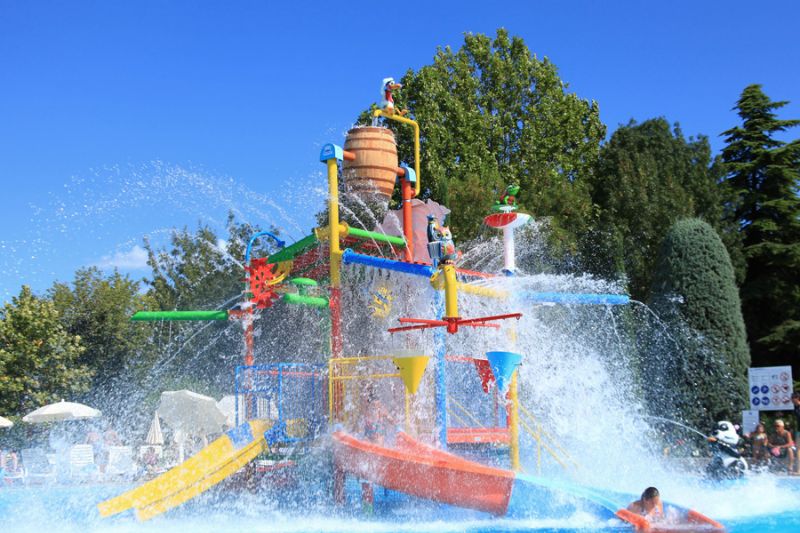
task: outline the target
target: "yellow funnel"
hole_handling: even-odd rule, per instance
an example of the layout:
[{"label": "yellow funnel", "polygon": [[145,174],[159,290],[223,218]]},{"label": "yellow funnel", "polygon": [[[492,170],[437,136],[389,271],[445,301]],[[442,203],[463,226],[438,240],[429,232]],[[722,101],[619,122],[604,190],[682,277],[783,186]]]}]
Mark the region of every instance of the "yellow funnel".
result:
[{"label": "yellow funnel", "polygon": [[410,356],[394,357],[393,361],[399,370],[402,379],[407,391],[411,394],[415,394],[417,391],[430,357],[422,355]]}]

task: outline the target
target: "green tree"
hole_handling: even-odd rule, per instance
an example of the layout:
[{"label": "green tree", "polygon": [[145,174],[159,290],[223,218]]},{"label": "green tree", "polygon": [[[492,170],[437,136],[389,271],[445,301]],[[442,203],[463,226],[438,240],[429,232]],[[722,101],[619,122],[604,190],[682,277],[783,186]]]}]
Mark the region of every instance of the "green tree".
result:
[{"label": "green tree", "polygon": [[730,217],[740,230],[747,267],[746,277],[741,287],[743,310],[754,360],[761,365],[796,362],[800,354],[800,199],[798,193],[800,182],[800,139],[787,143],[776,139],[775,135],[800,124],[800,120],[779,120],[774,111],[786,105],[786,101],[772,102],[759,85],[750,85],[744,89],[736,107],[743,123],[725,132],[727,146],[723,149],[723,158],[727,172],[727,183],[734,195],[735,200],[730,210]]},{"label": "green tree", "polygon": [[[419,123],[422,132],[421,161],[423,195],[457,208],[450,216],[449,222],[455,237],[462,240],[474,237],[480,229],[482,217],[507,183],[517,182],[521,187],[519,206],[538,217],[553,216],[553,239],[565,249],[573,247],[578,234],[586,228],[592,208],[585,179],[590,175],[606,128],[600,120],[598,106],[567,91],[568,86],[558,76],[557,68],[546,58],[540,60],[532,54],[520,37],[509,37],[507,30],[499,29],[494,39],[482,34],[466,34],[462,48],[455,52],[448,48],[438,50],[431,64],[405,74],[397,100],[397,108],[407,108]],[[397,134],[399,155],[405,161],[413,161],[413,140],[408,127],[387,121]],[[365,112],[360,121],[367,123],[370,117]]]},{"label": "green tree", "polygon": [[66,331],[80,337],[85,350],[79,358],[80,363],[92,369],[94,374],[92,386],[102,397],[102,390],[112,387],[119,378],[129,378],[131,370],[138,365],[146,364],[156,351],[149,347],[149,332],[143,324],[130,321],[130,317],[138,310],[144,310],[150,307],[149,299],[140,293],[140,283],[115,271],[107,276],[95,267],[78,269],[71,284],[55,283],[49,293]]},{"label": "green tree", "polygon": [[700,219],[685,219],[677,222],[669,229],[661,247],[654,276],[650,306],[668,326],[676,344],[663,345],[665,349],[650,353],[644,368],[653,370],[663,381],[648,390],[650,404],[660,412],[681,417],[699,427],[709,427],[714,420],[729,417],[747,405],[747,370],[750,360],[740,302],[732,265],[724,245],[712,227]]},{"label": "green tree", "polygon": [[[248,241],[258,228],[236,222],[233,215],[229,215],[226,240],[222,240],[209,227],[201,226],[194,232],[185,229],[173,233],[169,248],[158,250],[146,242],[152,274],[148,296],[156,310],[188,310],[231,309],[243,300],[245,274],[242,263]],[[197,383],[206,383],[206,393],[218,393],[230,390],[235,365],[240,364],[243,347],[242,328],[238,322],[176,322],[152,323],[148,326],[159,349],[159,354],[149,377],[153,387],[164,387],[192,380]],[[273,242],[262,238],[253,249],[253,256],[262,257],[276,250]],[[263,327],[263,317],[257,324]]]},{"label": "green tree", "polygon": [[78,362],[83,350],[80,337],[68,333],[60,322],[57,310],[50,300],[35,296],[27,286],[23,286],[19,295],[4,305],[0,314],[0,411],[7,413],[24,413],[45,404],[65,398],[69,399],[88,390],[92,371]]},{"label": "green tree", "polygon": [[719,168],[712,160],[710,146],[706,137],[685,139],[678,124],[672,126],[662,117],[639,123],[634,121],[617,129],[601,150],[596,172],[590,177],[592,200],[597,207],[595,227],[583,240],[582,247],[588,268],[595,273],[608,277],[615,277],[625,273],[629,281],[629,289],[633,297],[644,300],[650,287],[653,269],[659,245],[671,224],[682,217],[700,217],[719,229],[722,217],[722,198],[718,182],[721,176]]}]

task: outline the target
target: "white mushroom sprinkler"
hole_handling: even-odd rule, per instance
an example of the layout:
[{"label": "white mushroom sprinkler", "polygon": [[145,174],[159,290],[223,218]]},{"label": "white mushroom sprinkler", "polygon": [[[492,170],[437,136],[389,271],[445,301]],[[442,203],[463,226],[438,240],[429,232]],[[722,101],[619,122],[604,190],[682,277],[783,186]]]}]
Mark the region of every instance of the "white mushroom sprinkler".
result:
[{"label": "white mushroom sprinkler", "polygon": [[514,229],[522,226],[528,223],[532,219],[531,215],[514,211],[517,207],[508,205],[500,207],[498,212],[492,213],[484,218],[484,222],[491,227],[503,230],[504,262],[503,273],[510,276],[516,274],[515,250]]}]

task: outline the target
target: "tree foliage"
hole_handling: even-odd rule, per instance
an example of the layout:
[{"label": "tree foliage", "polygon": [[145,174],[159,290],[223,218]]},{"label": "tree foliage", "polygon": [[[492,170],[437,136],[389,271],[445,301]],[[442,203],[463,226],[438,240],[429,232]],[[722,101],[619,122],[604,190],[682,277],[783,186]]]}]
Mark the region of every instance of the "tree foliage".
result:
[{"label": "tree foliage", "polygon": [[[432,63],[416,71],[409,70],[401,80],[404,86],[399,93],[396,106],[408,109],[420,125],[422,150],[421,170],[424,196],[458,208],[451,213],[449,223],[457,238],[464,240],[475,236],[488,209],[505,184],[515,182],[521,185],[520,206],[537,217],[554,216],[553,235],[566,247],[574,246],[577,234],[588,224],[591,206],[585,179],[591,172],[605,129],[599,117],[598,105],[567,91],[567,86],[558,76],[557,67],[546,58],[539,60],[519,37],[510,37],[506,30],[499,29],[494,39],[482,34],[466,34],[462,48],[454,52],[449,47],[437,51]],[[400,159],[413,162],[413,138],[407,127],[389,122],[389,126],[397,131]],[[365,113],[361,121],[369,121]]]},{"label": "tree foliage", "polygon": [[[149,286],[148,296],[156,310],[231,309],[243,299],[245,273],[242,264],[249,238],[260,229],[236,222],[231,214],[228,219],[226,239],[222,239],[207,226],[201,226],[194,232],[184,229],[173,233],[169,247],[157,249],[145,242],[153,275],[147,282]],[[168,322],[149,325],[153,335],[152,341],[158,346],[159,353],[150,377],[159,387],[171,383],[178,385],[188,380],[205,385],[207,392],[225,392],[230,390],[235,366],[241,362],[243,344],[240,323],[229,322]],[[273,243],[265,238],[254,245],[253,256],[265,256],[276,249]]]},{"label": "tree foliage", "polygon": [[60,321],[68,333],[79,336],[84,350],[78,362],[93,370],[92,388],[106,390],[121,376],[129,377],[132,369],[146,364],[153,358],[155,349],[147,349],[149,334],[143,324],[128,320],[136,311],[149,309],[152,305],[148,297],[140,293],[140,283],[116,272],[106,276],[96,267],[78,269],[71,284],[56,282],[48,293],[59,315]]},{"label": "tree foliage", "polygon": [[0,314],[0,411],[7,413],[24,413],[51,402],[73,398],[89,389],[92,371],[79,362],[83,350],[80,337],[69,334],[61,323],[55,306],[49,299],[36,297],[27,286],[23,286],[19,295],[4,305]]},{"label": "tree foliage", "polygon": [[747,405],[747,370],[750,360],[740,302],[732,265],[723,243],[712,227],[700,219],[685,219],[677,222],[669,229],[660,250],[654,276],[650,306],[668,325],[678,345],[649,355],[650,359],[644,367],[658,370],[665,379],[661,387],[652,388],[650,402],[656,409],[665,409],[701,427],[709,427],[713,421],[730,416]]},{"label": "tree foliage", "polygon": [[655,260],[659,246],[668,229],[676,220],[686,217],[700,217],[719,229],[722,216],[721,192],[717,184],[720,176],[718,165],[713,164],[708,138],[685,139],[677,123],[673,127],[663,118],[656,118],[638,124],[634,121],[617,129],[601,150],[596,171],[591,177],[591,193],[597,216],[594,228],[582,242],[586,262],[594,272],[608,277],[627,276],[632,297],[644,300],[650,287]]},{"label": "tree foliage", "polygon": [[780,101],[773,103],[757,84],[745,88],[736,106],[743,123],[724,132],[727,144],[723,151],[728,186],[733,190],[735,200],[728,215],[740,230],[747,267],[746,276],[741,288],[743,309],[754,359],[761,364],[796,361],[800,355],[800,197],[800,139],[787,143],[776,139],[775,135],[800,124],[800,120],[779,120],[774,112],[788,103]]}]

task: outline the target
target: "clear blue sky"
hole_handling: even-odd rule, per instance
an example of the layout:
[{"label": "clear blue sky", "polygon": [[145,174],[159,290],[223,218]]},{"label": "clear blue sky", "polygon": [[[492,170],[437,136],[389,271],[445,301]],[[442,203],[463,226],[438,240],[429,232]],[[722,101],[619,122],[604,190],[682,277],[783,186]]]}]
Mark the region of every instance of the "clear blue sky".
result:
[{"label": "clear blue sky", "polygon": [[780,116],[800,119],[800,4],[794,0],[760,4],[743,1],[596,2],[580,1],[343,2],[339,3],[210,1],[74,1],[48,2],[0,0],[0,297],[6,299],[25,282],[41,292],[56,279],[68,280],[81,264],[120,265],[139,277],[143,235],[162,243],[170,228],[205,221],[217,226],[231,207],[252,223],[282,225],[293,239],[301,237],[320,201],[323,186],[317,155],[322,142],[338,142],[358,112],[376,100],[381,78],[429,63],[438,46],[459,47],[465,32],[493,33],[500,26],[523,38],[536,55],[550,57],[573,92],[599,102],[602,118],[612,131],[620,123],[660,116],[680,123],[686,135],[707,134],[716,152],[722,147],[718,134],[738,122],[731,109],[744,86],[760,82],[772,98],[793,101]]}]

